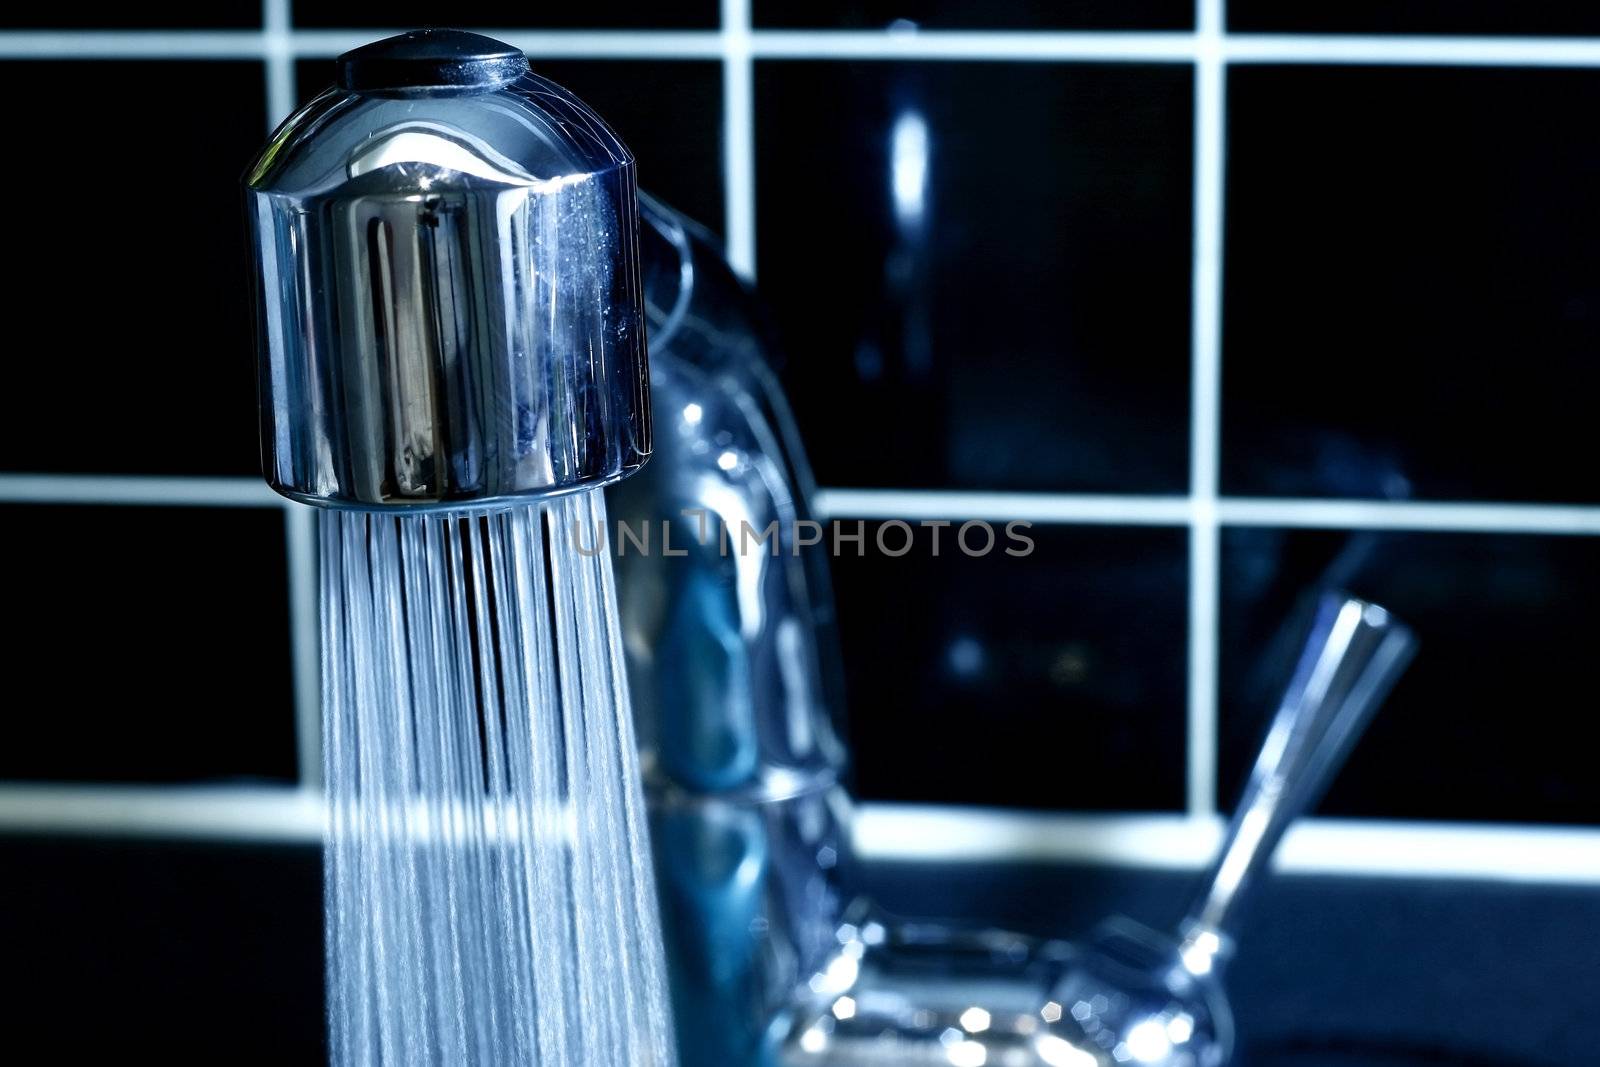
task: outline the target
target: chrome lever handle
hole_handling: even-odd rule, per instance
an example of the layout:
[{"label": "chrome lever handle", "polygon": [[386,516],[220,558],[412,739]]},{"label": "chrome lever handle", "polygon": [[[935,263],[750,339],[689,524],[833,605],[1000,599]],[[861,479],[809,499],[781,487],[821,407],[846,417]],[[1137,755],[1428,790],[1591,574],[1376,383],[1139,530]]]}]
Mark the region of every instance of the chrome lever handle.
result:
[{"label": "chrome lever handle", "polygon": [[1319,599],[1313,624],[1206,885],[1183,924],[1183,959],[1192,971],[1210,970],[1212,959],[1227,950],[1229,924],[1243,895],[1269,860],[1289,824],[1317,800],[1370,718],[1411,658],[1416,644],[1412,631],[1381,606],[1341,593],[1326,593]]}]

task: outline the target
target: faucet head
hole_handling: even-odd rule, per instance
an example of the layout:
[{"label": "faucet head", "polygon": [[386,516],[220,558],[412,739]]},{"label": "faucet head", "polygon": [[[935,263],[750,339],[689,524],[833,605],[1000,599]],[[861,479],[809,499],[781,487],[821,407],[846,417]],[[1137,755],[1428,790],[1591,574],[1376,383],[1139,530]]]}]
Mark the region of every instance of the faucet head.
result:
[{"label": "faucet head", "polygon": [[288,497],[323,506],[414,509],[476,507],[603,485],[640,468],[650,452],[650,418],[634,158],[601,118],[570,93],[531,72],[521,51],[486,36],[428,29],[369,44],[339,57],[338,81],[279,127],[244,179],[256,277],[262,458],[267,482]]}]

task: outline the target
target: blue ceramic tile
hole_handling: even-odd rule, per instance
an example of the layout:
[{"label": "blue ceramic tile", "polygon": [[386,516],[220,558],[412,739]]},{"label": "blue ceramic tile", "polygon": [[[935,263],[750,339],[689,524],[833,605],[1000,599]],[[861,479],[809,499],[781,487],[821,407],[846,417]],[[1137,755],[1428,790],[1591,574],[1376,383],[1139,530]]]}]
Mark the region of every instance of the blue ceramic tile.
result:
[{"label": "blue ceramic tile", "polygon": [[[887,557],[877,548],[878,524],[868,523],[865,556],[848,543],[833,564],[849,704],[847,717],[858,793],[870,799],[1088,810],[1167,810],[1182,807],[1184,788],[1186,534],[1174,529],[1038,526],[1026,531],[1035,546],[1026,557],[1007,556],[1005,548],[1023,549],[998,526],[995,551],[973,558],[958,550],[955,528],[942,530],[939,556],[933,554],[932,529],[914,528],[913,551],[901,557]],[[892,526],[883,532],[891,551],[902,547],[906,533]],[[975,527],[968,547],[978,552],[985,543]]]},{"label": "blue ceramic tile", "polygon": [[0,779],[112,782],[188,782],[246,778],[292,781],[296,775],[282,514],[277,508],[243,509],[3,506],[8,563],[4,618],[8,637],[0,660],[11,687],[6,744],[0,744]]},{"label": "blue ceramic tile", "polygon": [[[259,470],[249,282],[239,176],[266,136],[263,67],[249,62],[7,62],[0,66],[0,94],[27,103],[8,112],[9,162],[30,161],[10,179],[9,254],[1,271],[16,337],[8,365],[6,442],[0,470],[256,475]],[[107,113],[108,92],[129,103],[135,115]]]},{"label": "blue ceramic tile", "polygon": [[1235,529],[1225,531],[1222,620],[1220,784],[1224,803],[1236,798],[1296,649],[1280,631],[1287,617],[1305,623],[1305,590],[1324,585],[1348,589],[1390,608],[1416,630],[1420,650],[1319,809],[1331,816],[1511,822],[1591,823],[1600,818],[1600,789],[1589,748],[1578,741],[1584,716],[1594,705],[1592,655],[1600,630],[1593,606],[1600,598],[1600,541],[1590,538],[1431,533],[1298,531]]},{"label": "blue ceramic tile", "polygon": [[1186,491],[1188,458],[1192,71],[1179,66],[952,63],[758,62],[756,66],[759,277],[786,349],[785,380],[819,480],[824,484],[1153,492]]},{"label": "blue ceramic tile", "polygon": [[1594,398],[1600,394],[1600,205],[1600,143],[1583,133],[1600,102],[1600,71],[1474,69],[1242,67],[1230,73],[1223,486],[1228,493],[1551,501],[1600,501],[1600,467],[1593,462]]}]

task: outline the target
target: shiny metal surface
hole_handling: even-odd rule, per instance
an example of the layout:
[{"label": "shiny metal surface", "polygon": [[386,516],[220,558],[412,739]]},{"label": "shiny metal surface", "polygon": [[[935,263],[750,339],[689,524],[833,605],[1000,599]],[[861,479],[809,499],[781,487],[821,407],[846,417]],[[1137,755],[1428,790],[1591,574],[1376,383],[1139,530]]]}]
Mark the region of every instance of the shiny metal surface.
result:
[{"label": "shiny metal surface", "polygon": [[1047,1008],[1060,1017],[1052,1033],[1061,1040],[1061,1062],[1106,1065],[1131,1061],[1161,1067],[1217,1067],[1230,1061],[1234,1047],[1232,1019],[1220,979],[1221,966],[1232,949],[1240,902],[1266,865],[1289,823],[1316,801],[1369,718],[1408,663],[1416,645],[1410,630],[1380,606],[1351,597],[1328,593],[1319,601],[1313,624],[1209,879],[1174,939],[1122,918],[1104,923],[1080,958],[1054,986]]},{"label": "shiny metal surface", "polygon": [[1305,646],[1261,749],[1204,894],[1185,921],[1184,959],[1190,970],[1203,971],[1206,959],[1227,953],[1229,931],[1241,900],[1261,873],[1289,824],[1315,803],[1416,649],[1411,630],[1381,606],[1330,592],[1320,599]]},{"label": "shiny metal surface", "polygon": [[842,794],[834,789],[759,803],[702,798],[693,803],[662,804],[652,797],[651,830],[680,1065],[749,1065],[767,1063],[772,1024],[794,1000],[794,992],[821,964],[835,943],[840,889],[850,883],[841,865],[847,847],[841,831],[847,824],[835,807]]},{"label": "shiny metal surface", "polygon": [[[878,912],[855,884],[849,846],[845,753],[834,730],[842,702],[826,557],[821,547],[794,544],[794,531],[809,518],[811,480],[749,298],[707,239],[683,219],[644,199],[643,257],[652,352],[652,389],[659,430],[654,458],[645,472],[609,490],[611,515],[652,538],[642,549],[615,539],[625,639],[647,785],[681,1056],[684,1067],[826,1062],[900,1064],[953,1062],[941,1035],[987,1012],[987,1041],[1012,1031],[1017,1049],[1032,1049],[1038,1006],[1071,946],[991,930],[967,931],[900,921]],[[777,521],[777,548],[722,542],[718,529],[763,528]],[[859,1001],[859,1016],[840,1015]]]},{"label": "shiny metal surface", "polygon": [[608,483],[641,466],[651,447],[633,157],[599,117],[573,95],[532,73],[515,79],[480,89],[394,88],[365,92],[330,87],[281,126],[247,174],[247,207],[256,263],[263,468],[274,489],[297,500],[332,506],[428,508],[493,502]]},{"label": "shiny metal surface", "polygon": [[802,987],[791,1011],[773,1025],[776,1063],[868,1067],[898,1065],[1037,1064],[1036,1043],[1050,1031],[1039,1009],[1077,950],[1068,942],[1032,938],[997,930],[973,930],[896,919],[880,913],[865,901],[858,903],[837,930],[835,951]]},{"label": "shiny metal surface", "polygon": [[[792,550],[782,536],[807,517],[810,480],[745,294],[706,240],[672,213],[646,201],[644,258],[654,358],[654,397],[662,428],[656,460],[644,474],[612,489],[611,511],[638,531],[662,522],[642,548],[616,544],[625,633],[648,790],[684,1064],[1037,1064],[1086,1066],[1128,1062],[1215,1067],[1230,1055],[1231,1022],[1218,974],[1237,904],[1293,817],[1311,803],[1408,657],[1410,634],[1377,606],[1338,597],[1323,603],[1212,878],[1177,940],[1116,919],[1081,944],[902,921],[883,914],[853,886],[843,752],[832,727],[841,705],[825,557]],[[705,529],[779,522],[778,552],[732,546]]]},{"label": "shiny metal surface", "polygon": [[1223,1067],[1233,1055],[1233,1023],[1219,973],[1232,944],[1240,899],[1264,867],[1289,823],[1314,801],[1408,660],[1415,644],[1409,630],[1378,606],[1332,593],[1324,598],[1211,876],[1176,938],[1120,917],[1107,920],[1083,944],[1039,943],[992,933],[962,937],[936,933],[917,939],[878,921],[841,926],[840,948],[811,979],[809,996],[795,1012],[783,1040],[781,1062],[791,1065],[917,1064],[1106,1067],[1130,1063],[1166,1067]]},{"label": "shiny metal surface", "polygon": [[842,704],[824,545],[797,543],[796,527],[810,519],[811,482],[784,398],[766,361],[751,299],[695,225],[644,198],[644,258],[652,353],[652,392],[657,421],[656,460],[642,475],[610,491],[611,513],[645,544],[617,537],[614,547],[647,778],[658,791],[767,800],[825,787],[840,777],[846,758],[834,726]]},{"label": "shiny metal surface", "polygon": [[[796,524],[809,519],[809,477],[784,400],[766,360],[751,299],[704,234],[669,210],[643,197],[642,246],[657,436],[650,466],[608,491],[621,610],[680,1038],[680,1063],[721,1067],[760,1061],[769,1023],[835,946],[834,935],[849,889],[844,753],[833,726],[841,704],[825,558],[819,547],[795,544]],[[745,526],[762,532],[777,522],[775,542],[760,545],[740,537]]]}]

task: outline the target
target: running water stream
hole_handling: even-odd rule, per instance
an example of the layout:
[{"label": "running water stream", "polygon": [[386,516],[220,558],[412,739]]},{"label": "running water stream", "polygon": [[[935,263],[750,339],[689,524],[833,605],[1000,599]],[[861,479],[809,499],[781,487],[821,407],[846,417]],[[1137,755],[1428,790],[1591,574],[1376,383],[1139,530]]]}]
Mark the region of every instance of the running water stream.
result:
[{"label": "running water stream", "polygon": [[609,552],[597,551],[606,528],[603,493],[587,490],[533,505],[476,513],[403,515],[329,510],[321,519],[325,760],[329,805],[325,882],[330,1053],[335,1064],[515,1064],[651,1067],[673,1062],[660,936]]}]

